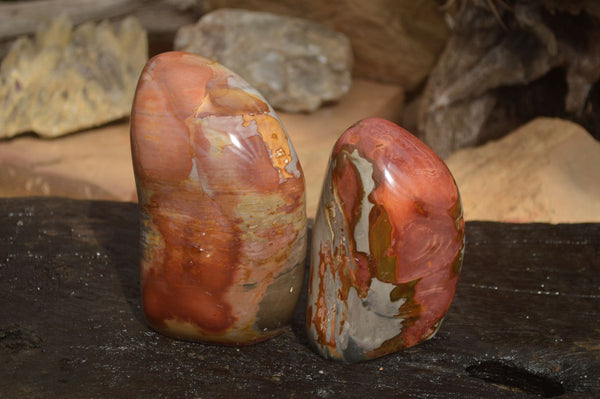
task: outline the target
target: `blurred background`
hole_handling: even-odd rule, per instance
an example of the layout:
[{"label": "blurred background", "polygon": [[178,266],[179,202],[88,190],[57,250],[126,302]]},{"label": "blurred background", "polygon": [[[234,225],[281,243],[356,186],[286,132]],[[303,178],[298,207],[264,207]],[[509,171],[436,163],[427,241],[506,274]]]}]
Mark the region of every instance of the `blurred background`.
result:
[{"label": "blurred background", "polygon": [[460,188],[466,220],[563,223],[600,222],[600,3],[595,0],[447,0],[338,0],[334,1],[248,0],[40,0],[36,1],[0,1],[0,197],[49,196],[124,201],[137,201],[130,154],[128,117],[137,79],[148,57],[173,49],[195,52],[218,61],[244,77],[265,96],[278,113],[298,153],[306,176],[308,217],[314,217],[331,147],[342,132],[359,119],[375,116],[393,120],[423,140],[446,161]]}]

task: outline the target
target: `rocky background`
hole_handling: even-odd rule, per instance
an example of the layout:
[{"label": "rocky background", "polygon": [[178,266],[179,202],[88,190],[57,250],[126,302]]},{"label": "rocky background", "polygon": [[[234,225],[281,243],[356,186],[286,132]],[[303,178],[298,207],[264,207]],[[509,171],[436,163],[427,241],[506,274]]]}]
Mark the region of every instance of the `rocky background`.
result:
[{"label": "rocky background", "polygon": [[277,108],[299,154],[307,178],[308,216],[313,217],[331,147],[340,134],[358,119],[375,115],[395,121],[421,138],[449,163],[462,194],[466,219],[518,222],[567,222],[600,221],[600,3],[594,0],[421,0],[340,0],[336,2],[277,0],[37,0],[0,3],[0,196],[58,196],[126,201],[136,201],[129,149],[128,116],[137,79],[147,57],[176,48],[212,57],[245,77]]}]

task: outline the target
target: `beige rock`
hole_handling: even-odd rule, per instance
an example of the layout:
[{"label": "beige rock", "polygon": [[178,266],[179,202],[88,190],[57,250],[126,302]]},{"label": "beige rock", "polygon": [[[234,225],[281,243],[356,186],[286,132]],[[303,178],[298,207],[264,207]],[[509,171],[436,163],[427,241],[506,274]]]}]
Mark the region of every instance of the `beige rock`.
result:
[{"label": "beige rock", "polygon": [[147,41],[145,32],[135,18],[128,18],[113,26],[108,22],[83,24],[74,29],[67,16],[55,18],[48,28],[39,30],[34,40],[24,37],[18,38],[0,66],[0,138],[11,137],[22,132],[33,131],[44,137],[53,137],[98,125],[127,116],[130,112],[132,100],[137,80],[147,58]]},{"label": "beige rock", "polygon": [[438,3],[434,0],[370,0],[341,0],[335,1],[309,0],[305,1],[289,0],[205,0],[205,7],[209,10],[226,7],[265,11],[310,19],[324,24],[343,33],[348,36],[352,44],[355,60],[354,76],[398,84],[409,90],[413,89],[423,81],[433,66],[449,35],[449,31]]},{"label": "beige rock", "polygon": [[455,177],[462,196],[465,220],[487,220],[507,222],[547,222],[551,223],[574,222],[600,222],[600,142],[596,141],[581,126],[565,120],[548,118],[537,118],[498,141],[489,143],[484,146],[457,151],[448,158],[447,163]]}]

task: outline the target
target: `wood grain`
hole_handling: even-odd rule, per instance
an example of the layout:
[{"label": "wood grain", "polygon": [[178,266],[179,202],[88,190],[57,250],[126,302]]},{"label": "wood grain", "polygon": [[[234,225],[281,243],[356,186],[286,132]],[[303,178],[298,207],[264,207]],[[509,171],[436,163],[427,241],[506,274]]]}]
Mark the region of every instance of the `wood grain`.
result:
[{"label": "wood grain", "polygon": [[410,349],[371,362],[348,365],[324,360],[309,349],[304,331],[304,303],[298,306],[292,326],[279,336],[261,344],[240,348],[202,345],[173,340],[150,331],[143,320],[139,297],[137,211],[136,204],[51,198],[0,199],[0,367],[0,391],[2,398],[109,397],[117,398],[154,397],[202,398],[303,397],[498,398],[556,397],[567,398],[587,398],[600,395],[600,224],[511,224],[467,222],[467,241],[463,270],[454,301],[440,331],[433,339]]},{"label": "wood grain", "polygon": [[68,15],[75,25],[91,20],[99,20],[124,15],[133,10],[135,5],[135,0],[105,0],[101,1],[91,0],[35,0],[35,1],[0,3],[0,40],[11,38],[21,35],[29,35],[35,33],[40,23],[49,21],[53,17],[63,13]]}]

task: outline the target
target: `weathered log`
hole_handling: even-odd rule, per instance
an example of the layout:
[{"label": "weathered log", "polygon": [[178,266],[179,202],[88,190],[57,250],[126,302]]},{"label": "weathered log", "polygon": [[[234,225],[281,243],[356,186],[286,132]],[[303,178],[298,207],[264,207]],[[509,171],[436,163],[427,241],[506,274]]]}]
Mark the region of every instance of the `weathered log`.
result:
[{"label": "weathered log", "polygon": [[41,22],[48,21],[53,17],[63,14],[68,15],[75,25],[91,20],[95,21],[125,15],[133,10],[136,4],[136,0],[105,0],[101,1],[91,0],[38,0],[34,1],[0,3],[0,40],[4,40],[18,36],[34,34],[38,28]]},{"label": "weathered log", "polygon": [[173,340],[151,331],[144,322],[140,304],[138,265],[138,214],[136,204],[47,198],[0,199],[0,391],[2,398],[39,397],[171,397],[188,398],[312,397],[493,398],[549,397],[586,398],[600,395],[600,224],[510,224],[471,222],[466,225],[467,240],[463,269],[454,301],[437,336],[421,345],[371,362],[348,365],[324,360],[308,348],[304,327],[304,299],[298,306],[292,326],[281,335],[261,344],[241,348],[205,345]]}]

